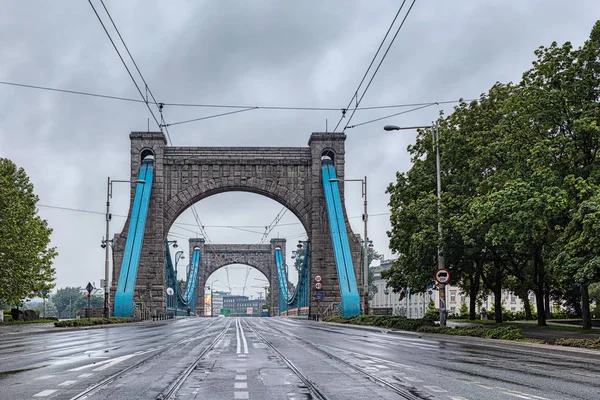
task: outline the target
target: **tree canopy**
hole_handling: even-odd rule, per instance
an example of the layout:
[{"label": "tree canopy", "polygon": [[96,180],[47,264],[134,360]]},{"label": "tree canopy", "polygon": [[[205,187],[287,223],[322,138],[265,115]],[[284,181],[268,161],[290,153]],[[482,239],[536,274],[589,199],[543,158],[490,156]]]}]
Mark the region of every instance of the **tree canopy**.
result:
[{"label": "tree canopy", "polygon": [[[600,226],[596,218],[600,216],[600,109],[600,21],[597,21],[584,45],[576,49],[569,43],[560,46],[556,43],[537,49],[532,68],[524,73],[519,84],[498,82],[476,101],[460,103],[449,116],[441,114],[437,122],[440,135],[442,189],[441,214],[437,212],[435,156],[431,129],[419,129],[416,143],[408,148],[413,164],[409,172],[397,174],[396,182],[389,186],[391,214],[390,247],[398,257],[391,269],[383,274],[397,291],[409,285],[413,292],[422,291],[432,282],[436,264],[437,248],[440,244],[454,283],[468,291],[472,301],[484,289],[492,291],[496,296],[495,319],[502,321],[500,294],[503,289],[510,288],[528,305],[528,292],[535,292],[539,325],[545,325],[551,297],[564,296],[574,288],[580,293],[584,324],[589,327],[589,285],[600,280]],[[440,239],[436,228],[439,219],[442,224],[444,236]],[[471,301],[471,318],[475,315]]]},{"label": "tree canopy", "polygon": [[24,170],[18,167],[11,161],[0,157],[0,302],[9,305],[20,306],[26,298],[41,297],[43,291],[49,291],[54,287],[55,271],[53,267],[53,260],[57,254],[56,248],[50,246],[50,236],[53,230],[48,227],[48,223],[37,215],[36,204],[39,198],[35,195],[33,186]]}]

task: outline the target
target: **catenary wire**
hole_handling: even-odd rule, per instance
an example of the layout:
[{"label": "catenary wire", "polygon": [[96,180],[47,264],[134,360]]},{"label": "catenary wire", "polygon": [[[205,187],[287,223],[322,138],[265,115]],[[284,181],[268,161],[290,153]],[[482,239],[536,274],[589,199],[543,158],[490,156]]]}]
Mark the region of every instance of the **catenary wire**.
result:
[{"label": "catenary wire", "polygon": [[333,130],[334,133],[345,116],[345,110],[349,109],[352,104],[352,101],[356,98],[361,87],[372,66],[375,61],[377,56],[389,34],[406,1],[404,0],[395,16],[386,33],[379,46],[361,80],[358,86],[350,100],[347,107],[342,110],[342,115],[338,122]]},{"label": "catenary wire", "polygon": [[348,126],[344,129],[349,129],[357,127],[375,122],[385,119],[404,114],[416,111],[422,109],[430,107],[434,105],[438,105],[438,103],[432,103],[427,105],[421,106],[408,110],[396,113],[382,117],[374,119],[360,123],[350,126]]},{"label": "catenary wire", "polygon": [[[0,81],[1,85],[32,89],[46,91],[99,98],[135,103],[146,104],[145,100],[89,92],[35,85],[14,82]],[[341,108],[315,107],[273,106],[268,105],[264,106],[260,106],[215,104],[196,104],[174,103],[160,103],[166,106],[194,107],[207,108],[224,108],[247,109],[274,110],[309,111],[341,111]],[[378,106],[358,107],[356,111],[412,107],[434,103],[441,104],[448,104],[473,101],[478,99],[468,100],[461,99],[455,100],[448,100],[429,102],[422,102],[399,104],[382,105]]]},{"label": "catenary wire", "polygon": [[[88,1],[94,12],[98,20],[102,26],[105,32],[113,46],[121,61],[124,66],[137,89],[143,100],[144,96],[142,92],[132,74],[129,68],[125,62],[108,31],[106,27],[95,8],[91,0]],[[143,102],[145,103],[153,118],[161,131],[162,129],[159,122],[147,101]]]},{"label": "catenary wire", "polygon": [[417,0],[413,0],[408,10],[390,42],[377,67],[374,72],[369,81],[361,96],[357,101],[356,106],[347,121],[343,131],[345,131],[350,123],[356,111],[356,109],[360,104],[365,95],[378,72],[381,66],[393,44],[396,38],[404,24],[412,9],[416,1]]}]

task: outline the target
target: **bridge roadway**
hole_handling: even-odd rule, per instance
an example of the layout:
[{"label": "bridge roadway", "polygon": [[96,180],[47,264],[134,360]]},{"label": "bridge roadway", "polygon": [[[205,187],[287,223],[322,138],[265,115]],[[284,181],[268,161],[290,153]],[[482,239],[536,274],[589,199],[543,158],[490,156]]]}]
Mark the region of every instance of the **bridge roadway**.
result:
[{"label": "bridge roadway", "polygon": [[600,352],[554,348],[540,345],[428,335],[385,333],[381,331],[352,328],[303,320],[282,318],[185,318],[170,321],[148,322],[98,329],[32,334],[6,334],[6,330],[0,328],[0,399],[228,399],[338,399],[342,400],[397,399],[493,400],[498,399],[600,399]]}]

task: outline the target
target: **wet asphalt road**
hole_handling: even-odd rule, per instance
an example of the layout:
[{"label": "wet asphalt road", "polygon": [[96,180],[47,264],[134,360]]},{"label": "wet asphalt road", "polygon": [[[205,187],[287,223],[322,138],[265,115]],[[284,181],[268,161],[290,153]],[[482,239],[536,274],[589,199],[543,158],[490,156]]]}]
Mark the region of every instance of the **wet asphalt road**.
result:
[{"label": "wet asphalt road", "polygon": [[276,318],[191,318],[166,321],[138,323],[99,329],[31,334],[5,334],[0,328],[0,399],[67,399],[78,398],[101,399],[304,399],[443,399],[447,400],[508,399],[600,399],[600,352],[471,338],[389,333],[296,319]]}]

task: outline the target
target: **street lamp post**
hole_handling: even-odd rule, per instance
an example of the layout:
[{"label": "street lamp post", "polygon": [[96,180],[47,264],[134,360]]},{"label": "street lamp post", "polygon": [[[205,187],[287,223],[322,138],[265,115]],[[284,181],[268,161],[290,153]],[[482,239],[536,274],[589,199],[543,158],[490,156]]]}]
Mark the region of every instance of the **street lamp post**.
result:
[{"label": "street lamp post", "polygon": [[[432,133],[433,145],[436,151],[436,172],[438,207],[438,233],[441,240],[442,236],[441,213],[441,172],[439,146],[439,128],[437,122],[431,125],[425,126],[400,127],[392,125],[388,125],[384,126],[384,130],[389,131],[398,130],[421,129],[431,129]],[[440,316],[440,326],[446,326],[446,301],[445,284],[439,284]],[[445,264],[441,246],[438,244],[438,269],[443,269]]]},{"label": "street lamp post", "polygon": [[174,293],[175,299],[175,305],[176,311],[177,309],[177,303],[178,299],[179,287],[177,269],[178,262],[182,259],[185,259],[184,253],[185,252],[181,250],[176,252],[175,257],[174,272],[175,270],[175,295]]},{"label": "street lamp post", "polygon": [[101,247],[105,248],[105,268],[104,291],[104,309],[103,311],[105,319],[109,317],[109,298],[110,294],[109,289],[109,248],[111,241],[109,238],[109,224],[111,219],[110,208],[110,201],[112,197],[112,183],[116,182],[129,183],[133,182],[136,183],[144,184],[145,180],[137,180],[133,181],[129,180],[112,180],[108,176],[107,187],[106,216],[106,227],[105,237],[102,242]]},{"label": "street lamp post", "polygon": [[364,303],[363,313],[368,315],[368,303],[369,299],[368,288],[368,247],[369,243],[368,236],[368,220],[367,197],[367,176],[365,176],[364,179],[341,179],[337,178],[328,180],[331,182],[336,182],[357,181],[362,183],[362,196],[364,199],[364,212],[363,214],[364,230],[363,263],[363,293],[365,298]]}]

